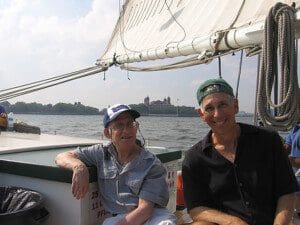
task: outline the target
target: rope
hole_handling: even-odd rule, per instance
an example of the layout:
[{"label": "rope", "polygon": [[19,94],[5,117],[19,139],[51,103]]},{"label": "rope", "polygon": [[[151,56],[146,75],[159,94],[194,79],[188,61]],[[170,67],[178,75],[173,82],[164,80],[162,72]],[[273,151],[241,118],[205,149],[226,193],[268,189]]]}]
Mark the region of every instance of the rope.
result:
[{"label": "rope", "polygon": [[219,78],[222,78],[222,74],[221,63],[221,57],[218,57],[218,66]]},{"label": "rope", "polygon": [[[259,85],[257,92],[257,110],[260,118],[264,125],[265,126],[277,130],[286,131],[292,128],[299,120],[300,106],[299,86],[298,85],[296,56],[295,43],[295,30],[294,25],[295,19],[294,15],[295,11],[294,8],[282,3],[278,3],[273,7],[272,7],[265,21],[265,29],[263,45],[261,62],[260,66]],[[280,93],[279,102],[273,102],[272,99],[271,94],[279,91],[274,86],[278,73],[280,76]],[[280,72],[278,72],[277,62],[279,61]],[[277,58],[277,47],[279,51],[279,58]]]},{"label": "rope", "polygon": [[71,81],[77,79],[88,76],[92,75],[105,71],[107,68],[96,66],[92,67],[91,67],[73,72],[53,77],[22,85],[6,89],[0,90],[0,102],[3,101],[23,95],[27,94],[47,88],[54,86]]},{"label": "rope", "polygon": [[243,56],[243,50],[241,50],[241,53],[239,67],[238,76],[236,90],[235,96],[237,100],[238,98],[238,93],[240,81],[241,72],[242,68]]}]

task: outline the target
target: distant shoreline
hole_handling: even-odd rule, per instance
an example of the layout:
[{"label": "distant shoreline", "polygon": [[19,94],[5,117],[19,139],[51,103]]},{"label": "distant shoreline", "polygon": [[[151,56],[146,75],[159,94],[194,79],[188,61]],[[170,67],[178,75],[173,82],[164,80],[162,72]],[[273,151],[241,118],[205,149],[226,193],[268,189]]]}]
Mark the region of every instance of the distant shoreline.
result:
[{"label": "distant shoreline", "polygon": [[[72,116],[103,116],[103,114],[70,114],[55,114],[37,113],[14,113],[14,115],[47,115],[55,115]],[[198,117],[200,116],[185,115],[167,114],[152,114],[148,115],[144,114],[141,114],[141,116],[146,117],[195,117],[193,118]],[[253,114],[249,114],[247,115],[238,115],[235,117],[253,117]]]},{"label": "distant shoreline", "polygon": [[[99,109],[81,104],[81,102],[75,102],[74,104],[66,103],[58,103],[54,105],[50,104],[44,105],[36,102],[32,103],[18,102],[12,105],[8,101],[0,103],[4,107],[7,113],[12,112],[15,114],[22,114],[45,115],[103,115],[106,113],[106,109],[99,110]],[[129,105],[132,109],[137,110],[140,114],[144,116],[167,117],[200,117],[194,107],[186,106],[175,106],[171,104],[146,105],[146,104],[141,103],[139,104],[133,104]],[[248,113],[244,111],[241,111],[235,116],[240,117],[250,117],[254,115],[252,113]]]}]

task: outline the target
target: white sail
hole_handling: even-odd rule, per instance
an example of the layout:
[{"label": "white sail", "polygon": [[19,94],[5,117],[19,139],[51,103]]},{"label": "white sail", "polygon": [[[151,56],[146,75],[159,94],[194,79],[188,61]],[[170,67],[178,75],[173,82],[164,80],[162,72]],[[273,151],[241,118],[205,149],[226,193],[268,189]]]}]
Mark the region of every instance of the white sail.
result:
[{"label": "white sail", "polygon": [[[263,35],[264,21],[271,7],[280,1],[270,0],[162,0],[127,0],[124,5],[107,48],[105,52],[97,62],[98,65],[108,65],[114,62],[122,63],[126,63],[193,55],[208,56],[217,52],[223,52],[232,49],[244,48],[246,46],[254,46],[262,43]],[[291,5],[294,1],[297,7],[300,1],[285,0],[281,2]]]}]

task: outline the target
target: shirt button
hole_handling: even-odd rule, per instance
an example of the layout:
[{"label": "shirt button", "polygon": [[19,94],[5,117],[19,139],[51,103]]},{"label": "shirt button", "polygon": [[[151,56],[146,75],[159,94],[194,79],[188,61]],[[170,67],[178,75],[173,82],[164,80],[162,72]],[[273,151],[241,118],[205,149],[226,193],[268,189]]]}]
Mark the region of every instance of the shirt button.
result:
[{"label": "shirt button", "polygon": [[247,201],[245,202],[246,206],[249,206],[251,204],[249,203],[251,202]]},{"label": "shirt button", "polygon": [[240,182],[239,185],[241,187],[244,185]]}]

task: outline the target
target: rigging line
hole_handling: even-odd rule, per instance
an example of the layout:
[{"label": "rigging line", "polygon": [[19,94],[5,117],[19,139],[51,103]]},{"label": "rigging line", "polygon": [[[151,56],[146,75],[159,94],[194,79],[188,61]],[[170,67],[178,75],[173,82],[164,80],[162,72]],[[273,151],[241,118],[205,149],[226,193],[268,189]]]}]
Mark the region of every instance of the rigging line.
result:
[{"label": "rigging line", "polygon": [[256,104],[258,101],[258,96],[259,80],[260,67],[261,57],[261,53],[258,54],[257,65],[257,69],[256,84],[255,101],[254,112],[254,116],[253,121],[255,126],[256,125],[258,124],[258,115],[257,104]]},{"label": "rigging line", "polygon": [[[124,22],[125,8],[124,8],[121,13],[122,13],[120,17],[119,24],[119,34],[120,38],[125,54],[127,57],[128,59],[129,57],[127,50],[130,51],[132,50],[128,49],[125,43],[124,38],[124,29],[125,25],[123,24]],[[113,57],[115,58],[114,63],[115,64],[119,63],[116,61],[117,57]],[[114,55],[116,54],[117,50],[115,49],[115,51]],[[115,45],[115,47],[116,49],[117,47],[117,45]],[[126,6],[127,7],[128,7],[127,3]],[[120,0],[119,0],[119,4],[120,2]],[[133,52],[135,52],[134,50]]]},{"label": "rigging line", "polygon": [[242,66],[243,58],[243,50],[242,48],[241,53],[239,66],[238,77],[236,89],[236,93],[235,96],[237,100],[238,98],[238,94],[240,79]]},{"label": "rigging line", "polygon": [[233,27],[240,15],[244,6],[245,2],[245,0],[243,0],[243,1],[240,7],[236,16],[233,21],[227,29],[217,31],[211,35],[211,37],[216,36],[218,36],[217,37],[214,43],[214,55],[219,52],[219,46],[223,38],[224,38],[224,41],[227,46],[227,47],[231,49],[231,46],[228,45],[227,37],[228,33]]},{"label": "rigging line", "polygon": [[[14,93],[23,91],[34,88],[35,87],[41,86],[48,83],[52,83],[58,80],[62,80],[68,78],[68,77],[77,76],[80,74],[85,73],[89,71],[91,71],[91,69],[87,70],[88,69],[84,69],[83,72],[79,73],[77,72],[72,75],[60,77],[61,78],[52,79],[51,81],[51,78],[45,80],[49,80],[47,81],[41,82],[37,82],[37,84],[29,86],[30,85],[25,85],[25,87],[25,88],[16,87],[14,88],[10,88],[10,90],[14,90],[15,91],[5,92],[2,94],[0,94],[0,97],[9,95]],[[34,83],[36,82],[31,82]],[[23,86],[24,86],[24,85],[20,85]],[[29,87],[26,87],[27,86]]]},{"label": "rigging line", "polygon": [[17,92],[13,94],[9,95],[5,97],[0,97],[0,101],[8,100],[9,99],[23,95],[27,94],[44,89],[57,85],[61,84],[74,80],[88,76],[96,74],[102,72],[106,70],[105,68],[100,68],[94,71],[88,72],[85,74],[62,81],[52,84],[51,84],[41,87],[30,90],[24,91],[17,93]]},{"label": "rigging line", "polygon": [[83,69],[69,73],[64,74],[60,75],[45,79],[36,81],[34,82],[29,83],[22,85],[9,88],[0,90],[0,93],[3,92],[16,89],[23,87],[25,87],[29,85],[35,84],[46,81],[59,79],[60,78],[64,78],[70,76],[71,76],[82,73],[83,72],[91,70],[97,68],[99,68],[99,66],[95,66],[91,67]]},{"label": "rigging line", "polygon": [[[38,85],[43,87],[41,88],[37,88],[33,89],[33,87],[25,89],[26,90],[19,90],[17,91],[4,94],[1,95],[0,98],[7,98],[13,96],[20,96],[20,95],[33,92],[35,90],[45,89],[43,88],[54,86],[54,85],[66,82],[83,77],[89,75],[91,75],[97,72],[98,71],[91,71],[91,72],[81,75],[82,76],[77,75],[77,76],[73,78],[68,78],[70,79],[61,82],[57,82],[51,85],[44,86],[40,85]],[[29,91],[26,91],[27,90]]]},{"label": "rigging line", "polygon": [[[124,21],[125,10],[123,10],[120,18],[119,27],[119,33],[121,42],[125,52],[125,54],[128,58],[129,57],[127,51],[128,51],[136,53],[141,53],[141,51],[137,51],[129,48],[127,47],[125,42],[124,39],[124,35],[125,31],[124,29],[125,25],[124,24],[123,25]],[[137,14],[139,13],[138,11]]]},{"label": "rigging line", "polygon": [[[119,29],[120,39],[125,52],[125,54],[128,58],[129,57],[127,51],[134,52],[132,53],[137,53],[141,54],[143,52],[131,49],[126,45],[124,37],[124,32],[125,34],[124,27],[125,27],[123,23],[124,23],[124,17],[125,13],[123,12],[122,16],[121,14]],[[175,43],[179,43],[184,40],[185,40],[186,36],[186,32],[184,28],[178,21],[171,10],[169,5],[167,2],[167,0],[164,0],[164,4],[166,5],[168,11],[175,22],[182,30],[184,35],[183,36],[180,41],[172,41],[166,44],[166,47],[168,47],[168,45]]]},{"label": "rigging line", "polygon": [[167,9],[175,22],[182,30],[184,34],[182,39],[178,41],[172,41],[166,44],[167,48],[169,44],[183,42],[181,41],[185,40],[186,36],[186,32],[184,28],[178,21],[171,10],[169,4],[168,6],[167,0],[164,1],[167,7]]},{"label": "rigging line", "polygon": [[221,67],[221,58],[219,55],[218,60],[218,66],[219,74],[219,78],[222,78]]},{"label": "rigging line", "polygon": [[243,8],[245,4],[245,0],[243,0],[243,1],[240,7],[237,15],[234,20],[229,27],[230,28],[232,28],[236,22],[240,15]]}]

